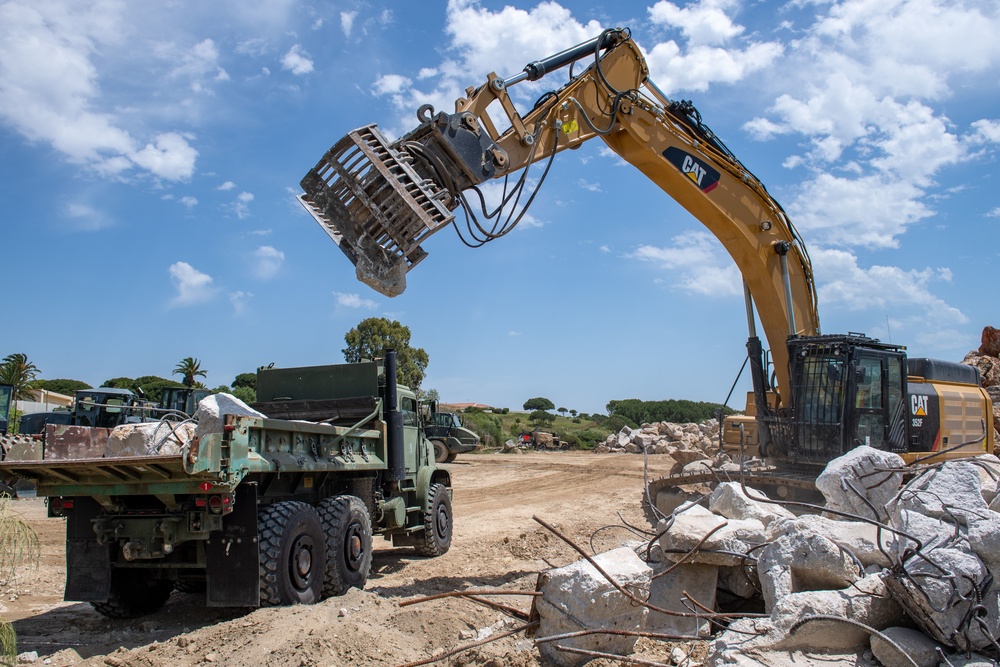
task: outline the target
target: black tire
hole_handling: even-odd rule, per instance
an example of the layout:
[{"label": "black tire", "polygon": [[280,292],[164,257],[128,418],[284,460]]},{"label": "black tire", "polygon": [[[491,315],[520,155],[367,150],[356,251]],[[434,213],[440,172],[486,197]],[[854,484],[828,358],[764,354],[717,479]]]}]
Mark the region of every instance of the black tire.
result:
[{"label": "black tire", "polygon": [[185,579],[178,581],[175,585],[175,589],[179,592],[188,594],[203,595],[207,592],[207,581],[204,579]]},{"label": "black tire", "polygon": [[318,504],[317,509],[324,529],[327,559],[323,597],[344,595],[351,587],[363,589],[369,575],[372,561],[372,528],[370,516],[364,502],[356,496],[345,495],[325,499]]},{"label": "black tire", "polygon": [[163,607],[174,588],[173,581],[152,578],[150,570],[139,570],[117,569],[112,571],[110,595],[106,601],[91,603],[95,610],[106,617],[116,619],[132,619],[153,613]]},{"label": "black tire", "polygon": [[298,604],[312,604],[321,601],[326,565],[326,551],[324,534],[319,516],[315,509],[306,503],[295,501],[283,501],[265,507],[258,513],[260,594],[260,606],[271,606]]},{"label": "black tire", "polygon": [[445,462],[447,463],[451,463],[452,462],[456,459],[458,454],[455,452],[449,452],[449,453],[446,458]]},{"label": "black tire", "polygon": [[443,555],[449,550],[452,540],[453,520],[451,498],[447,488],[440,483],[431,485],[428,492],[429,510],[423,513],[424,532],[423,537],[423,544],[416,547],[417,553],[422,556],[435,557]]},{"label": "black tire", "polygon": [[440,440],[431,440],[432,444],[434,448],[435,460],[438,463],[444,463],[448,460],[449,451],[444,442]]}]

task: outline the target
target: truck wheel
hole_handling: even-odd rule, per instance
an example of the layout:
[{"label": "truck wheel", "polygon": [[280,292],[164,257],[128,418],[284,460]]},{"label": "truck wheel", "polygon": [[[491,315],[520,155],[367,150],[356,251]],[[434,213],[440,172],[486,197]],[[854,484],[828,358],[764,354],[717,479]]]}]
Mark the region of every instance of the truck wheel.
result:
[{"label": "truck wheel", "polygon": [[272,606],[294,604],[313,604],[321,600],[326,563],[326,550],[323,530],[319,516],[314,508],[306,503],[295,501],[283,501],[265,507],[258,513],[260,596],[260,606]]},{"label": "truck wheel", "polygon": [[432,484],[428,492],[429,510],[423,514],[424,533],[423,538],[423,544],[416,547],[416,551],[419,555],[432,557],[441,556],[449,550],[452,538],[453,521],[451,499],[446,487],[441,484]]},{"label": "truck wheel", "polygon": [[149,571],[139,570],[123,570],[117,569],[112,571],[110,595],[106,601],[91,603],[95,610],[106,617],[116,619],[131,619],[153,613],[164,606],[174,587],[173,581],[152,578]]},{"label": "truck wheel", "polygon": [[363,589],[369,575],[372,558],[372,529],[370,516],[364,502],[356,496],[346,495],[324,499],[317,507],[325,535],[327,559],[323,597],[344,595],[351,587]]},{"label": "truck wheel", "polygon": [[453,452],[449,452],[445,461],[446,463],[450,463],[454,461],[457,457],[457,453]]},{"label": "truck wheel", "polygon": [[436,463],[444,463],[448,461],[449,450],[442,440],[433,440],[432,442],[434,449]]}]

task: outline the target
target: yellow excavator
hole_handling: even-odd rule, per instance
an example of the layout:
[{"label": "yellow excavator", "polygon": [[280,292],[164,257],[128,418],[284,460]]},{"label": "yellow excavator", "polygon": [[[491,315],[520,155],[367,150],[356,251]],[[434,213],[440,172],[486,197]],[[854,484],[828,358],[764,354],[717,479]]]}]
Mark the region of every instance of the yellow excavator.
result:
[{"label": "yellow excavator", "polygon": [[[812,266],[805,246],[786,214],[761,183],[708,128],[691,102],[669,100],[649,78],[645,59],[627,29],[609,29],[596,38],[526,66],[523,71],[505,80],[494,73],[456,102],[454,113],[436,112],[426,105],[417,112],[419,127],[389,143],[374,124],[356,129],[336,143],[302,181],[301,203],[355,265],[359,280],[390,297],[405,290],[406,273],[427,256],[421,244],[432,234],[453,223],[466,244],[474,246],[505,236],[516,224],[538,190],[525,196],[528,167],[545,160],[539,188],[555,155],[597,137],[690,212],[723,244],[743,275],[749,336],[747,346],[753,391],[748,413],[754,414],[758,449],[772,467],[752,474],[746,481],[771,488],[782,498],[796,488],[807,488],[827,462],[862,444],[899,453],[907,462],[939,460],[994,451],[993,409],[975,368],[957,363],[907,357],[905,346],[884,343],[861,334],[821,334]],[[508,92],[512,85],[535,80],[569,65],[569,82],[541,96],[528,113],[519,113]],[[506,180],[502,202],[491,211],[478,185],[499,177]],[[666,478],[651,485],[652,494],[679,483],[711,481],[714,473]],[[756,332],[755,309],[770,349],[769,358]],[[460,207],[465,215],[464,233],[454,214]]]}]

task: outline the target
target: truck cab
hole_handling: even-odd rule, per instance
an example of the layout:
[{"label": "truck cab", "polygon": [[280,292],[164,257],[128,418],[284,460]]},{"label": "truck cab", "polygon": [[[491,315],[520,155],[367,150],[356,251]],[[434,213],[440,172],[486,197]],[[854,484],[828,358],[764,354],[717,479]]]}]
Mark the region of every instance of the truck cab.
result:
[{"label": "truck cab", "polygon": [[8,430],[9,417],[9,413],[13,403],[13,386],[0,384],[0,435],[6,435]]},{"label": "truck cab", "polygon": [[424,420],[424,432],[434,447],[436,463],[453,462],[458,454],[471,452],[478,448],[481,440],[479,436],[471,430],[464,427],[458,415],[451,412],[439,412],[437,401],[432,401],[429,407],[429,411]]}]

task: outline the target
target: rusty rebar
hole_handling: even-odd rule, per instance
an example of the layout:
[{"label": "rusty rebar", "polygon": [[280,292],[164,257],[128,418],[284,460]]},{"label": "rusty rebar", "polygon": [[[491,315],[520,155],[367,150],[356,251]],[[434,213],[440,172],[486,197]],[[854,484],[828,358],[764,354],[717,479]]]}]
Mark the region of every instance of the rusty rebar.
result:
[{"label": "rusty rebar", "polygon": [[506,638],[507,637],[524,631],[538,625],[538,621],[533,621],[522,625],[509,631],[468,644],[437,655],[429,658],[397,665],[397,667],[418,667],[435,663],[471,649]]},{"label": "rusty rebar", "polygon": [[518,595],[531,596],[541,596],[542,594],[536,591],[514,591],[502,589],[470,589],[463,591],[454,591],[436,594],[410,600],[401,601],[398,606],[403,607],[449,597],[457,597],[491,595],[504,596]]}]

